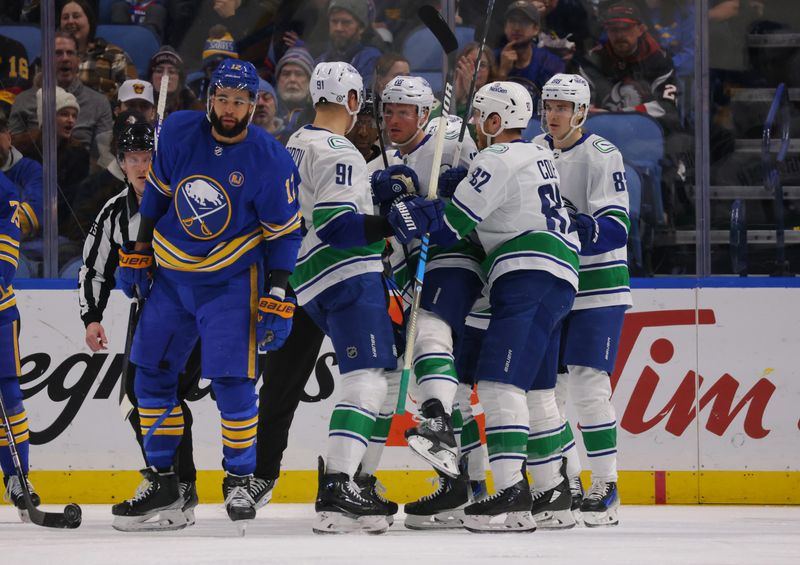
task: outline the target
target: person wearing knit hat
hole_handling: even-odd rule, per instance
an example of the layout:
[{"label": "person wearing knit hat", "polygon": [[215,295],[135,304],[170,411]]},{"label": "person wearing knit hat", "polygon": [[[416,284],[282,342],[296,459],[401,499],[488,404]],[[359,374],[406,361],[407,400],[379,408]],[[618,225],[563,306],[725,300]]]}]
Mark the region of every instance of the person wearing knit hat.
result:
[{"label": "person wearing knit hat", "polygon": [[362,39],[366,31],[370,29],[371,23],[368,0],[330,0],[328,6],[329,42],[327,50],[317,59],[317,63],[321,62],[340,61],[348,62],[357,69],[365,84],[372,84],[375,65],[382,52],[376,47],[364,44]]},{"label": "person wearing knit hat", "polygon": [[260,79],[255,111],[253,117],[252,123],[272,134],[278,132],[283,126],[283,122],[277,116],[277,95],[275,89],[265,79]]},{"label": "person wearing knit hat", "polygon": [[204,110],[203,106],[191,89],[186,86],[185,66],[183,60],[174,48],[168,45],[164,45],[151,58],[147,75],[148,79],[153,86],[156,104],[158,103],[158,99],[162,77],[166,75],[169,77],[167,91],[167,100],[165,110],[165,116],[172,112],[180,110]]},{"label": "person wearing knit hat", "polygon": [[[56,130],[58,139],[70,139],[80,111],[80,107],[75,96],[60,87],[56,86]],[[42,123],[42,92],[40,88],[36,93],[37,107],[37,117],[38,123]]]},{"label": "person wearing knit hat", "polygon": [[238,59],[239,57],[233,37],[224,26],[214,26],[209,33],[209,37],[206,41],[202,53],[203,68],[207,73],[213,71],[221,61],[227,58],[233,58]]},{"label": "person wearing knit hat", "polygon": [[278,96],[278,117],[283,123],[283,129],[273,134],[284,144],[291,135],[300,127],[313,121],[314,111],[311,100],[309,86],[312,69],[314,65],[311,55],[304,47],[295,46],[287,50],[276,66],[276,89]]}]

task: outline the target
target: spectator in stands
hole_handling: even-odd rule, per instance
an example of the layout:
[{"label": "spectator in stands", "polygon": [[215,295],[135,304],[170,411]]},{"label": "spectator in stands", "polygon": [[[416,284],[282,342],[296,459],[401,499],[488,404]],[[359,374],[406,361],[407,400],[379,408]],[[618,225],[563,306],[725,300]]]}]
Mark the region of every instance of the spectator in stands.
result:
[{"label": "spectator in stands", "polygon": [[387,84],[393,79],[398,76],[407,76],[411,74],[409,63],[405,57],[397,53],[387,52],[378,59],[375,66],[375,77],[372,91],[379,96]]},{"label": "spectator in stands", "polygon": [[276,8],[276,0],[195,0],[191,11],[181,27],[173,26],[172,31],[168,37],[168,43],[177,47],[185,61],[187,69],[191,71],[197,70],[201,63],[198,56],[204,41],[210,34],[210,30],[217,26],[224,26],[232,36],[235,43],[235,49],[241,58],[259,64],[264,60],[271,36],[271,26]]},{"label": "spectator in stands", "polygon": [[555,74],[564,72],[566,64],[557,56],[544,48],[537,48],[535,43],[540,31],[540,16],[538,10],[526,0],[519,0],[509,5],[505,12],[504,34],[509,43],[497,51],[498,64],[497,75],[498,80],[508,80],[525,85],[531,95],[536,108],[541,87]]},{"label": "spectator in stands", "polygon": [[153,86],[157,105],[162,76],[167,75],[169,78],[167,90],[167,100],[165,108],[165,116],[174,111],[181,110],[204,110],[204,107],[195,94],[185,84],[186,79],[183,61],[177,52],[170,45],[165,45],[152,57],[149,64],[148,79]]},{"label": "spectator in stands", "polygon": [[203,77],[189,86],[200,100],[205,101],[207,93],[208,82],[213,72],[217,67],[221,61],[227,58],[234,58],[238,59],[239,57],[233,37],[224,26],[219,25],[211,28],[209,37],[206,41],[202,53],[202,69],[204,74]]},{"label": "spectator in stands", "polygon": [[346,61],[355,67],[364,80],[364,84],[372,84],[376,62],[381,55],[381,50],[364,42],[363,37],[371,25],[368,0],[330,0],[328,7],[329,39],[328,48],[315,62],[338,61]]},{"label": "spectator in stands", "polygon": [[[75,216],[75,222],[67,226],[63,234],[73,241],[82,242],[89,231],[92,223],[106,201],[121,191],[125,186],[125,178],[118,161],[115,157],[100,171],[85,178],[76,189],[72,205]],[[129,125],[146,121],[144,117],[136,112],[126,111],[121,113],[115,118],[111,146],[111,153],[117,155],[117,141],[122,131]]]},{"label": "spectator in stands", "polygon": [[[90,155],[86,148],[72,137],[80,111],[77,99],[60,87],[56,87],[56,118],[57,164],[58,218],[59,234],[63,233],[74,220],[71,208],[77,186],[89,175]],[[42,164],[43,148],[40,132],[31,150],[22,155]],[[37,92],[37,117],[40,124],[42,120],[42,92],[40,88]]]},{"label": "spectator in stands", "polygon": [[40,234],[42,217],[43,193],[42,166],[37,162],[22,155],[18,149],[13,146],[8,122],[4,115],[0,112],[0,169],[18,189],[21,202],[19,218],[19,225],[23,238],[30,239]]},{"label": "spectator in stands", "polygon": [[[359,112],[357,116],[357,120],[354,126],[345,136],[351,141],[362,155],[367,163],[375,159],[381,159],[381,152],[378,140],[378,134],[379,132],[375,116],[374,100],[372,91],[367,90],[365,96],[364,104]],[[379,168],[383,168],[382,164]]]},{"label": "spectator in stands", "polygon": [[10,115],[11,108],[18,94],[31,87],[29,64],[27,52],[23,44],[13,39],[0,35],[0,111],[6,116]]},{"label": "spectator in stands", "polygon": [[551,50],[566,61],[571,60],[575,53],[583,53],[589,46],[590,34],[588,14],[581,0],[530,0],[539,12],[542,25],[538,45]]},{"label": "spectator in stands", "polygon": [[273,87],[266,81],[260,78],[259,83],[259,89],[254,113],[252,123],[261,128],[274,135],[280,131],[283,127],[283,121],[277,117],[277,95]]},{"label": "spectator in stands", "polygon": [[678,76],[690,77],[694,75],[694,5],[677,0],[646,0],[646,16],[653,28],[653,35],[663,49],[671,57],[673,65]]},{"label": "spectator in stands", "polygon": [[97,25],[95,12],[86,0],[70,0],[62,4],[59,14],[60,27],[75,37],[80,58],[79,77],[84,84],[106,95],[109,100],[113,99],[120,84],[129,78],[137,78],[136,68],[131,59],[121,48],[95,36]]},{"label": "spectator in stands", "polygon": [[154,33],[161,43],[163,39],[167,21],[167,11],[161,0],[115,0],[111,6],[111,23],[120,25],[131,24],[135,24],[140,25],[149,29]]},{"label": "spectator in stands", "polygon": [[142,114],[152,125],[155,121],[156,110],[152,84],[146,81],[137,79],[125,81],[120,87],[117,94],[117,105],[115,109],[115,115],[125,111],[135,111]]},{"label": "spectator in stands", "polygon": [[275,18],[274,31],[268,57],[265,63],[265,68],[260,69],[262,76],[269,80],[275,76],[275,65],[283,56],[287,49],[296,46],[303,46],[313,55],[322,53],[326,47],[328,32],[328,23],[326,8],[329,0],[281,0]]},{"label": "spectator in stands", "polygon": [[[456,103],[456,113],[464,119],[466,115],[469,89],[475,69],[475,61],[479,46],[476,41],[465,46],[458,56],[455,77],[454,99]],[[480,67],[477,77],[474,92],[486,84],[495,80],[497,71],[494,58],[487,46],[483,48]]]},{"label": "spectator in stands", "polygon": [[675,73],[671,60],[648,31],[638,7],[632,2],[626,0],[608,6],[603,16],[603,24],[608,36],[608,41],[591,52],[586,61],[581,63],[580,72],[592,85],[592,111],[641,112],[656,118],[669,133],[679,130],[679,119],[676,104],[678,91],[675,81]]},{"label": "spectator in stands", "polygon": [[[55,68],[57,85],[76,97],[81,110],[72,133],[73,138],[89,149],[92,156],[96,157],[102,149],[98,136],[103,132],[111,130],[112,124],[111,108],[107,98],[84,84],[78,78],[79,59],[76,40],[70,33],[60,30],[55,32]],[[9,128],[13,138],[14,145],[21,150],[26,151],[37,135],[39,126],[36,110],[36,89],[29,89],[17,95],[9,120]]]},{"label": "spectator in stands", "polygon": [[279,132],[275,136],[283,143],[299,128],[312,122],[315,115],[309,89],[309,84],[314,65],[313,59],[308,51],[302,47],[291,47],[279,61],[276,68],[278,101],[278,116],[283,122],[283,129]]}]

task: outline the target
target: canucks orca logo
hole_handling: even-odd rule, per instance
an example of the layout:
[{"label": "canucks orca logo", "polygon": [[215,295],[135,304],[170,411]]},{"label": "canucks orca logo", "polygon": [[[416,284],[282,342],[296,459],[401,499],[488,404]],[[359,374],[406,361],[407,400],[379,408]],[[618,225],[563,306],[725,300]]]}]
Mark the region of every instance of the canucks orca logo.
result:
[{"label": "canucks orca logo", "polygon": [[231,215],[231,204],[228,195],[217,181],[209,177],[201,175],[193,175],[181,181],[176,191],[174,201],[177,214],[185,231],[194,238],[204,240],[212,239],[220,234],[228,225]]}]

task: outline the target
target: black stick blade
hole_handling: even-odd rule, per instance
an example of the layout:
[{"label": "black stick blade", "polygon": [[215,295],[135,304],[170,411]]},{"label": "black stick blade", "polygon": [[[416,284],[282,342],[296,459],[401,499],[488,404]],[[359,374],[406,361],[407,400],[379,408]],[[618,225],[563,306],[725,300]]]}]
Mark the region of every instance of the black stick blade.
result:
[{"label": "black stick blade", "polygon": [[425,26],[430,29],[446,53],[450,54],[458,49],[458,42],[456,37],[438,10],[430,5],[422,5],[418,11],[418,16]]}]

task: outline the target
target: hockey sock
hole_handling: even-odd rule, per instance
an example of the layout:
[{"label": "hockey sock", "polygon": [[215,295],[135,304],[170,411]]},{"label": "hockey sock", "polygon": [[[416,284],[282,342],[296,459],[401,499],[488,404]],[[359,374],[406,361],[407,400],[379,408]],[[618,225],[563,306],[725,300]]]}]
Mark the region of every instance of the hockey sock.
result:
[{"label": "hockey sock", "polygon": [[611,395],[610,379],[607,373],[590,367],[570,366],[570,394],[577,412],[581,431],[592,476],[592,481],[599,480],[616,482],[617,478],[617,466],[616,455],[617,451],[616,414],[610,399]]},{"label": "hockey sock", "polygon": [[246,377],[229,377],[212,379],[212,386],[220,413],[223,450],[223,466],[225,470],[237,475],[248,475],[254,473],[256,462],[256,451],[255,447],[258,422],[257,398],[254,380]]},{"label": "hockey sock", "polygon": [[463,421],[459,444],[461,457],[467,457],[468,465],[468,473],[471,481],[485,481],[485,453],[482,448],[478,423],[474,417],[471,405],[472,386],[465,384],[459,383],[456,398]]},{"label": "hockey sock", "polygon": [[180,406],[168,407],[145,407],[141,401],[138,412],[147,462],[158,469],[163,470],[170,468],[174,463],[176,451],[182,437],[184,426],[184,419],[182,410]]},{"label": "hockey sock", "polygon": [[418,387],[418,397],[417,401],[420,406],[426,401],[433,398],[439,399],[446,413],[452,414],[454,398],[458,384],[458,380],[454,362],[452,333],[448,324],[438,316],[424,309],[419,309],[418,331],[414,354],[414,370]]},{"label": "hockey sock", "polygon": [[[7,407],[9,422],[23,471],[26,475],[28,471],[29,439],[29,431],[27,414],[21,402],[12,407]],[[10,476],[16,474],[16,472],[11,453],[5,427],[0,432],[0,462],[4,476]],[[5,424],[0,420],[3,425]]]},{"label": "hockey sock", "polygon": [[562,428],[561,421],[553,388],[544,390],[532,390],[527,393],[527,404],[530,415],[530,432],[527,445],[527,466],[537,490],[547,490],[556,486],[561,480],[560,476]]},{"label": "hockey sock", "polygon": [[562,433],[561,437],[562,451],[562,455],[567,461],[567,476],[571,478],[581,475],[581,464],[574,438],[573,431],[567,419],[566,407],[569,394],[569,372],[566,371],[566,367],[562,367],[566,372],[558,372],[555,390],[555,396],[562,424]]},{"label": "hockey sock", "polygon": [[361,462],[361,473],[365,475],[374,475],[378,467],[391,428],[392,420],[397,402],[401,371],[386,371],[387,391],[383,404],[379,411],[369,440],[369,444]]},{"label": "hockey sock", "polygon": [[329,428],[328,453],[326,468],[328,473],[344,473],[353,478],[359,464],[362,460],[367,449],[377,416],[385,398],[388,385],[382,369],[361,369],[353,371],[342,376],[341,391],[341,398],[335,406],[331,416]]},{"label": "hockey sock", "polygon": [[525,462],[529,429],[528,420],[528,409],[525,392],[514,385],[489,381],[480,381],[478,385],[478,394],[486,415],[486,434],[490,465],[493,475],[495,491],[498,492],[515,484],[522,479],[522,464]]}]

